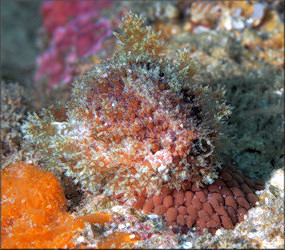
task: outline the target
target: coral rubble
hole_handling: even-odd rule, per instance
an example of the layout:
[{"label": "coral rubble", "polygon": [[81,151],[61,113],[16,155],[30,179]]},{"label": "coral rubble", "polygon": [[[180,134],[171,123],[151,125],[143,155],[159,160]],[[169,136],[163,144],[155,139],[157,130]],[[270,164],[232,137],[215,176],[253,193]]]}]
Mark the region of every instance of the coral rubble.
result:
[{"label": "coral rubble", "polygon": [[28,98],[27,94],[22,86],[18,83],[7,83],[1,80],[1,156],[5,157],[19,150],[22,140],[22,134],[20,128],[22,124],[22,120],[26,117],[27,113],[30,108],[31,104],[30,105],[31,99]]},{"label": "coral rubble", "polygon": [[66,106],[66,112],[55,112],[50,109],[46,109],[40,114],[30,114],[28,119],[22,127],[26,139],[36,146],[36,150],[46,159],[46,165],[51,169],[55,169],[76,178],[86,190],[94,192],[103,187],[105,194],[120,197],[124,200],[133,197],[133,192],[146,192],[148,196],[160,193],[163,187],[181,189],[181,183],[188,179],[197,186],[205,184],[211,184],[217,176],[217,170],[221,164],[219,153],[225,145],[223,135],[225,131],[224,122],[231,111],[223,99],[224,89],[212,91],[206,87],[202,87],[193,80],[193,76],[196,70],[196,63],[191,57],[190,51],[186,49],[178,51],[173,59],[168,59],[162,55],[164,48],[159,39],[161,33],[155,33],[148,27],[143,27],[143,19],[133,14],[123,17],[122,34],[116,34],[122,45],[122,51],[116,54],[110,59],[95,66],[75,84],[72,98]]}]

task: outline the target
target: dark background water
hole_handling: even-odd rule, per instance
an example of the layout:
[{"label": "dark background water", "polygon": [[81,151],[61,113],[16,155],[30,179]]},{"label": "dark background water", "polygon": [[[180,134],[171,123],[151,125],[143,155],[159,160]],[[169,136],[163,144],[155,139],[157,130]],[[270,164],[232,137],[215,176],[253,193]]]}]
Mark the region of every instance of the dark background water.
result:
[{"label": "dark background water", "polygon": [[31,83],[36,61],[36,57],[39,53],[39,48],[37,45],[37,34],[41,26],[40,7],[42,1],[1,1],[1,61],[2,79],[7,80],[19,81],[26,86]]}]

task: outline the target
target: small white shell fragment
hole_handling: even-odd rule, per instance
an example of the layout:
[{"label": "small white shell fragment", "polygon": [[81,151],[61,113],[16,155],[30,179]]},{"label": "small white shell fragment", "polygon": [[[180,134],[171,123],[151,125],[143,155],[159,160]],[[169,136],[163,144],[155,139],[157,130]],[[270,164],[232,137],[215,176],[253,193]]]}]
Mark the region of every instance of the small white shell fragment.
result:
[{"label": "small white shell fragment", "polygon": [[149,217],[148,218],[152,219],[156,219],[160,216],[155,214],[151,214],[147,216]]},{"label": "small white shell fragment", "polygon": [[281,190],[284,190],[284,171],[283,169],[279,169],[275,171],[272,176],[270,180],[270,184],[276,187]]},{"label": "small white shell fragment", "polygon": [[133,234],[129,236],[130,239],[134,239],[135,237],[135,235]]},{"label": "small white shell fragment", "polygon": [[185,249],[189,249],[193,247],[193,244],[190,242],[187,242],[183,243],[182,247]]},{"label": "small white shell fragment", "polygon": [[121,206],[115,206],[111,208],[112,213],[113,212],[117,212],[121,211],[123,207]]},{"label": "small white shell fragment", "polygon": [[77,238],[77,242],[79,243],[83,243],[85,240],[83,236],[81,236]]}]

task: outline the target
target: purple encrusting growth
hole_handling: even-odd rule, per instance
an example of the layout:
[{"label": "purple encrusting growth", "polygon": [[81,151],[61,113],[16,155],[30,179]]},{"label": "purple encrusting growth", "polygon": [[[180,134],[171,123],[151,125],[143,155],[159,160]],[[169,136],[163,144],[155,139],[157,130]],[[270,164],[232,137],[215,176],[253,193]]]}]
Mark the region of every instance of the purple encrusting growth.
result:
[{"label": "purple encrusting growth", "polygon": [[[51,88],[63,83],[71,83],[73,79],[74,69],[73,64],[77,62],[81,59],[95,54],[100,50],[105,39],[112,35],[112,24],[105,18],[99,16],[98,11],[96,7],[96,3],[82,1],[82,3],[70,2],[54,2],[44,3],[42,7],[42,13],[45,27],[51,36],[50,45],[37,59],[38,68],[35,77],[36,82],[43,80],[47,80],[47,85]],[[48,22],[52,15],[53,22]],[[61,7],[61,11],[56,11]]]}]

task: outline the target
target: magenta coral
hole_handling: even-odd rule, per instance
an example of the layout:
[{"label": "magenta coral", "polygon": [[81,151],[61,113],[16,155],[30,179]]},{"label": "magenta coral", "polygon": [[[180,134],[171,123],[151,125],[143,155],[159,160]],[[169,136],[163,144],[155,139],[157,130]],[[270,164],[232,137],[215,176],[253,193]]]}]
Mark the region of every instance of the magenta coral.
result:
[{"label": "magenta coral", "polygon": [[37,62],[38,66],[37,72],[35,76],[35,81],[38,82],[41,80],[46,78],[48,83],[48,86],[52,88],[53,87],[57,86],[60,82],[65,83],[69,83],[72,81],[72,77],[73,71],[72,67],[67,65],[64,58],[61,53],[58,49],[54,47],[50,47],[50,48],[37,58]]},{"label": "magenta coral", "polygon": [[51,36],[57,28],[61,27],[68,23],[72,19],[88,13],[90,12],[95,13],[103,8],[108,6],[110,3],[110,1],[44,1],[41,7],[41,13],[43,20],[43,24],[44,28],[48,31]]},{"label": "magenta coral", "polygon": [[79,59],[84,58],[96,53],[100,50],[103,41],[112,34],[112,28],[110,22],[105,18],[100,18],[96,7],[102,7],[107,5],[107,1],[104,5],[103,2],[83,2],[45,2],[42,7],[42,11],[44,26],[49,32],[51,36],[50,47],[39,56],[37,60],[38,68],[35,78],[36,82],[42,80],[46,80],[49,87],[54,87],[61,83],[71,83],[74,72],[73,63],[78,62]]}]

